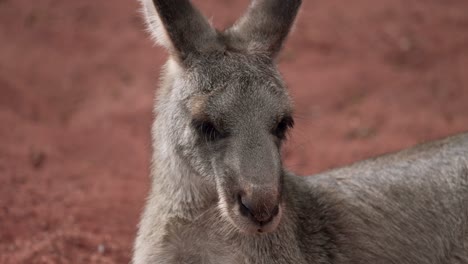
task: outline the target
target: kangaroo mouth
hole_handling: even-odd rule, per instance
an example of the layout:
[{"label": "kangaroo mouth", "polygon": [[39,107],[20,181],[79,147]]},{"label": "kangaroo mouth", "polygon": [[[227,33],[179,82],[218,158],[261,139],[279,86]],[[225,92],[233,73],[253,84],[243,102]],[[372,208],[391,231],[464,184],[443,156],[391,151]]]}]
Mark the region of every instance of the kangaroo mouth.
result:
[{"label": "kangaroo mouth", "polygon": [[[229,221],[234,227],[242,233],[250,235],[271,233],[276,231],[282,219],[284,209],[284,205],[280,202],[279,202],[271,207],[261,208],[257,208],[247,201],[238,195],[236,199],[228,205],[221,205],[221,207]],[[220,203],[224,203],[224,201],[220,201]]]}]

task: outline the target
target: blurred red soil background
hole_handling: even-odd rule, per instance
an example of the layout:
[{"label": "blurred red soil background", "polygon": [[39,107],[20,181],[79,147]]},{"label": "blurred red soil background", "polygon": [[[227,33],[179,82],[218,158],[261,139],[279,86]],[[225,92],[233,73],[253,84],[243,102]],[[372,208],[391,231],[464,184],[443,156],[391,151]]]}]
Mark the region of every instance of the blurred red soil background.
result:
[{"label": "blurred red soil background", "polygon": [[[0,263],[128,263],[138,220],[149,185],[150,129],[153,99],[160,68],[167,56],[163,50],[154,46],[145,32],[136,0],[119,1],[0,0]],[[287,166],[302,175],[313,173],[375,155],[400,149],[421,142],[468,130],[468,0],[428,0],[424,1],[390,0],[373,1],[305,0],[293,33],[278,61],[296,104],[296,127],[284,152]],[[220,29],[230,25],[246,8],[248,0],[196,0],[196,4]]]}]

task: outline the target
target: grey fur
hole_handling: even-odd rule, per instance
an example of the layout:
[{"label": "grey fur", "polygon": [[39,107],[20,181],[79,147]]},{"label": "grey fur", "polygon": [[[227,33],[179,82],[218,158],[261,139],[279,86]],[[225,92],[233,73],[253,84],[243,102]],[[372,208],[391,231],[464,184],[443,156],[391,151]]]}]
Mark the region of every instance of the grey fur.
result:
[{"label": "grey fur", "polygon": [[[166,65],[155,109],[157,116],[153,124],[152,185],[135,244],[133,263],[249,263],[254,264],[307,263],[328,264],[351,263],[408,263],[460,264],[468,261],[468,133],[309,177],[297,177],[282,168],[280,153],[282,133],[291,122],[283,123],[292,113],[292,104],[273,60],[288,32],[300,4],[299,0],[255,0],[247,13],[234,27],[223,32],[216,32],[187,1],[155,0],[141,0],[150,30],[157,41],[169,50],[171,57]],[[270,223],[255,222],[256,217],[271,217]],[[241,215],[242,205],[248,205],[248,214]],[[277,28],[274,32],[263,28],[271,24]],[[275,206],[280,207],[278,215],[272,213]]]}]

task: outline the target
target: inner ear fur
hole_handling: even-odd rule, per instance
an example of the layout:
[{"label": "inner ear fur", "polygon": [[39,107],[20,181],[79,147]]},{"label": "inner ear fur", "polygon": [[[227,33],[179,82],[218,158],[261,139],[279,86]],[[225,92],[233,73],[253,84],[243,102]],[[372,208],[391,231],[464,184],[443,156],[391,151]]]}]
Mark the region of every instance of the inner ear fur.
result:
[{"label": "inner ear fur", "polygon": [[230,28],[225,31],[228,40],[230,45],[239,50],[244,50],[251,53],[261,53],[274,58],[279,52],[293,24],[302,1],[300,0],[253,0],[246,13]]},{"label": "inner ear fur", "polygon": [[157,42],[168,50],[170,54],[180,61],[186,60],[189,56],[194,55],[201,54],[208,51],[218,49],[222,49],[223,45],[218,40],[218,34],[215,29],[211,26],[202,14],[191,4],[189,0],[140,0],[143,6],[143,10],[148,28],[152,36]]}]

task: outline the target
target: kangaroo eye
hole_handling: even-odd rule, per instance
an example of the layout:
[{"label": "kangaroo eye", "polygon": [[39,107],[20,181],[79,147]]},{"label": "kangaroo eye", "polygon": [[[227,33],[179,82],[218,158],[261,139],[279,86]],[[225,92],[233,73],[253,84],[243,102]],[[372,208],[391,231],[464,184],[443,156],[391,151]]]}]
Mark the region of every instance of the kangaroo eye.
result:
[{"label": "kangaroo eye", "polygon": [[276,127],[273,131],[273,134],[277,137],[282,140],[286,138],[286,133],[288,129],[293,127],[294,125],[294,121],[292,117],[288,116],[286,116],[278,123]]},{"label": "kangaroo eye", "polygon": [[193,123],[194,128],[201,137],[203,138],[207,141],[215,141],[225,137],[225,135],[218,130],[216,129],[215,125],[211,122],[209,121],[195,120],[191,123]]}]

